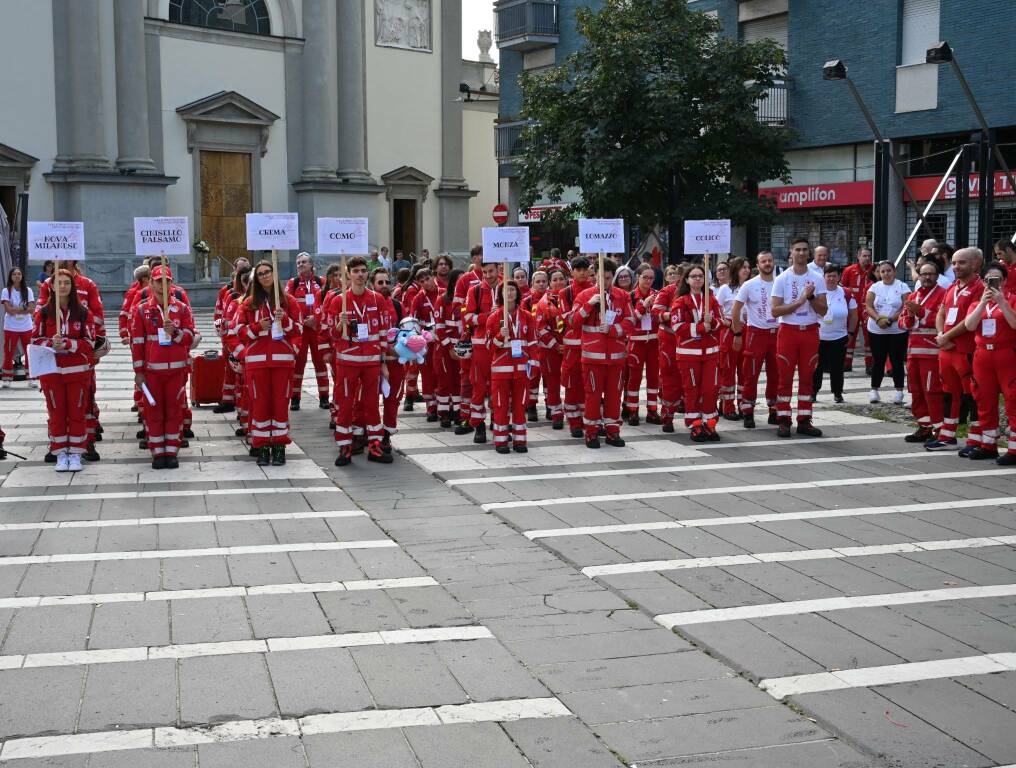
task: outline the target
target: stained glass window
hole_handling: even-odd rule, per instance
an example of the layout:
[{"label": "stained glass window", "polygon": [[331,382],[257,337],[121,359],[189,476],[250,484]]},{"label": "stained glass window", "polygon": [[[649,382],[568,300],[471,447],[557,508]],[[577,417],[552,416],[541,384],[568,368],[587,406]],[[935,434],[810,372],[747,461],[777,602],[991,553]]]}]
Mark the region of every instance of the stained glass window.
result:
[{"label": "stained glass window", "polygon": [[170,0],[169,21],[195,26],[264,35],[271,34],[270,20],[265,0]]}]

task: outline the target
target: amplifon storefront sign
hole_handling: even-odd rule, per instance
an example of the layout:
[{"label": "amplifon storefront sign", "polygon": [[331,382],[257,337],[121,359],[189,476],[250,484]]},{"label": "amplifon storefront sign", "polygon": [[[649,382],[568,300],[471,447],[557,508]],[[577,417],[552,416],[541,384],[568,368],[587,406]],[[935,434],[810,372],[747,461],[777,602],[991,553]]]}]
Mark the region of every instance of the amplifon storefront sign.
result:
[{"label": "amplifon storefront sign", "polygon": [[761,188],[758,196],[774,198],[778,209],[783,210],[830,207],[869,206],[873,204],[873,182],[869,181],[833,183],[780,187]]},{"label": "amplifon storefront sign", "polygon": [[[906,180],[918,201],[930,201],[942,177],[913,177]],[[999,172],[995,174],[994,185],[994,193],[996,197],[1003,196],[1012,196],[1014,192],[1008,178],[1004,172]],[[947,180],[944,190],[937,199],[942,200],[956,199],[957,189],[957,178],[953,176]],[[969,175],[968,180],[969,197],[980,197],[980,175]]]}]

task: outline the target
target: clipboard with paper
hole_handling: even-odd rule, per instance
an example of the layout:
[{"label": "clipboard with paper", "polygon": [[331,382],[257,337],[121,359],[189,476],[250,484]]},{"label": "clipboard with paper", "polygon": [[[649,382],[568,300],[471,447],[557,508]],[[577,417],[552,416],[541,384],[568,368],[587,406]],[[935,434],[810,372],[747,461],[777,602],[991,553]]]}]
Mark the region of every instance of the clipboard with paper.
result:
[{"label": "clipboard with paper", "polygon": [[32,344],[28,346],[27,353],[31,378],[37,379],[45,375],[59,372],[56,360],[56,352],[50,347]]}]

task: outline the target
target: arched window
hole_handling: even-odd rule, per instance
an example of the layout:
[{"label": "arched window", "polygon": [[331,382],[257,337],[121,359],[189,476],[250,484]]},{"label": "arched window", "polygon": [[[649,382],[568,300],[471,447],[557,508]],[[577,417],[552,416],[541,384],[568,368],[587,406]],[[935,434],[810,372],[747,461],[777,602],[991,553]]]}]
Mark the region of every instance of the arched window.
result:
[{"label": "arched window", "polygon": [[265,0],[170,0],[169,21],[195,26],[264,35],[271,35],[271,29],[269,15]]}]

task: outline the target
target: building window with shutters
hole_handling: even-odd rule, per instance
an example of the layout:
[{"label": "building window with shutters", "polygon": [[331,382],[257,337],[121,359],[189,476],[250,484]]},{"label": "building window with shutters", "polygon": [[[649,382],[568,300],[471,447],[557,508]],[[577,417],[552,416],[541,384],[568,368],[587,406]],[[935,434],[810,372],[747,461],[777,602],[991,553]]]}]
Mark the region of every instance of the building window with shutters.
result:
[{"label": "building window with shutters", "polygon": [[788,14],[784,13],[743,22],[741,24],[741,37],[744,42],[755,42],[765,39],[771,39],[780,45],[785,51],[789,51],[788,42]]},{"label": "building window with shutters", "polygon": [[925,62],[927,49],[939,41],[940,0],[901,0],[900,17],[899,63],[896,73],[896,112],[901,113],[937,109],[939,66]]}]

